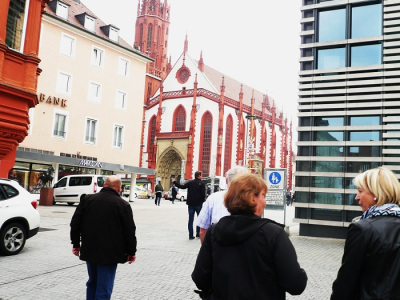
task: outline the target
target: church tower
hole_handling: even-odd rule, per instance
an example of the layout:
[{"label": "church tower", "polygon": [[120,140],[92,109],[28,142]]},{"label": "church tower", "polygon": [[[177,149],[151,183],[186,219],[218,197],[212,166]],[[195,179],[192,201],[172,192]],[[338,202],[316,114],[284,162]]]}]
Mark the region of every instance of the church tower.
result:
[{"label": "church tower", "polygon": [[146,83],[144,104],[146,105],[148,100],[152,97],[161,84],[161,82],[166,76],[169,69],[167,56],[170,13],[170,7],[167,2],[167,0],[139,0],[138,5],[134,47],[153,59],[154,61],[147,65]]}]

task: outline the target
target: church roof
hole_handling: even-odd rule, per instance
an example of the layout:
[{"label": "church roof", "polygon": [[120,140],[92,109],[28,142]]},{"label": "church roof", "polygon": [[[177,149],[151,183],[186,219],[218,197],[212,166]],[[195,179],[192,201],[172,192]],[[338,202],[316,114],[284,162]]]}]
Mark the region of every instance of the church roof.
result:
[{"label": "church roof", "polygon": [[[219,71],[214,69],[208,65],[204,64],[204,73],[217,90],[219,90],[222,83],[222,79],[224,76],[225,92],[225,96],[234,100],[239,101],[239,95],[242,86],[243,94],[243,104],[251,106],[251,99],[254,90],[255,109],[262,110],[262,105],[263,99],[266,94],[240,82],[233,78],[223,74]],[[272,103],[275,101],[269,96],[267,99],[269,102],[270,107],[272,107]],[[279,114],[278,108],[277,113]]]}]

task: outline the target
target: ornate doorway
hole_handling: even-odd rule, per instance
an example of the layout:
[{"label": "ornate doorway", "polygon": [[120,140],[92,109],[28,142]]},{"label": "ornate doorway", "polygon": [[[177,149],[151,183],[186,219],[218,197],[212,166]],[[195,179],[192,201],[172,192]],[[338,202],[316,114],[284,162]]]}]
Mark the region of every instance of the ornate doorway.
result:
[{"label": "ornate doorway", "polygon": [[179,181],[181,174],[181,163],[184,158],[180,154],[175,147],[170,147],[164,151],[161,155],[158,161],[156,169],[156,177],[161,177],[161,182],[163,186],[165,191],[169,190],[171,183],[171,178],[174,177]]}]

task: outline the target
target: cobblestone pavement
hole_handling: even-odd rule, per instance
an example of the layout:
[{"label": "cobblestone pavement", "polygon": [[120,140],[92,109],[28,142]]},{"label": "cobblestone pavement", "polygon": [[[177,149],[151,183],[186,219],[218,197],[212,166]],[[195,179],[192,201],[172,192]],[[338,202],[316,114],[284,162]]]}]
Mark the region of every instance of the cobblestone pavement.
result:
[{"label": "cobblestone pavement", "polygon": [[[131,204],[137,228],[138,246],[136,263],[118,265],[116,279],[112,299],[183,299],[201,299],[192,291],[196,288],[190,277],[200,246],[199,240],[189,240],[187,229],[187,207],[184,202],[175,201],[175,205],[168,201],[162,200],[160,206],[155,206],[153,200],[137,199]],[[69,237],[69,223],[76,206],[59,204],[52,206],[39,206],[41,217],[41,230],[36,236],[28,240],[23,251],[19,255],[8,257],[0,256],[0,300],[65,300],[85,299],[85,284],[87,279],[86,264],[72,255]],[[332,284],[340,264],[344,244],[344,240],[311,238],[298,236],[298,226],[290,221],[294,214],[294,207],[288,207],[286,214],[286,223],[290,229],[292,241],[298,254],[300,265],[306,270],[309,280],[305,292],[299,296],[288,295],[287,299],[302,299],[306,300],[317,299],[329,299]],[[282,223],[284,214],[282,210],[265,210],[265,216]]]}]

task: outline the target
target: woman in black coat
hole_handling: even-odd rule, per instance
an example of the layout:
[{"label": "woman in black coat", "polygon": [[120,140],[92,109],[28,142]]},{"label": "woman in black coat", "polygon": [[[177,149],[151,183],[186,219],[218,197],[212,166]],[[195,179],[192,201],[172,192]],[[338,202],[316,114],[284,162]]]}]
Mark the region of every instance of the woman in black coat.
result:
[{"label": "woman in black coat", "polygon": [[305,289],[307,281],[307,276],[304,270],[298,264],[295,250],[282,225],[268,219],[261,218],[266,203],[265,198],[267,187],[264,180],[257,176],[248,173],[234,177],[225,196],[225,204],[231,215],[224,217],[216,224],[211,226],[207,232],[196,262],[192,277],[197,287],[205,293],[211,293],[210,299],[227,299],[231,300],[240,299],[285,299],[285,292],[295,295],[301,294]]},{"label": "woman in black coat", "polygon": [[354,220],[349,227],[346,239],[342,264],[332,288],[331,300],[356,300],[360,299],[389,300],[400,299],[400,184],[393,172],[382,167],[365,172],[355,177],[354,183],[358,190],[356,198],[359,202],[363,213],[359,220]]}]

